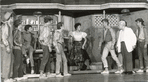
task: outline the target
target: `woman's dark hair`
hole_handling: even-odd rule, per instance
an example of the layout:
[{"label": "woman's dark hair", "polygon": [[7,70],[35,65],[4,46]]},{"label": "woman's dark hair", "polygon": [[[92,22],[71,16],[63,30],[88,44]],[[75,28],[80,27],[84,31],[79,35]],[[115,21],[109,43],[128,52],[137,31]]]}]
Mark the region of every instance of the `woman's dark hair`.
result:
[{"label": "woman's dark hair", "polygon": [[47,23],[48,21],[52,21],[53,20],[50,16],[46,16],[44,19],[44,22]]},{"label": "woman's dark hair", "polygon": [[79,25],[80,27],[81,25],[81,23],[77,23],[74,25],[75,29],[76,31]]},{"label": "woman's dark hair", "polygon": [[25,25],[25,26],[24,30],[26,31],[30,30],[28,29],[32,27],[31,25]]},{"label": "woman's dark hair", "polygon": [[57,29],[61,29],[61,27],[63,24],[63,22],[59,22],[57,25]]}]

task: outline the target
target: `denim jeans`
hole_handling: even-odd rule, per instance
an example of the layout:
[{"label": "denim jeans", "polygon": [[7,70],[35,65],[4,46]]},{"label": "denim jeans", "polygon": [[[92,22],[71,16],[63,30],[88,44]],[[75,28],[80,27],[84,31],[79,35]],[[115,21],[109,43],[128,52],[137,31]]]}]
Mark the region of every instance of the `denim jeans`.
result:
[{"label": "denim jeans", "polygon": [[22,53],[20,49],[13,49],[14,58],[13,71],[13,78],[20,77],[24,76],[23,75],[23,58],[22,60],[23,56]]},{"label": "denim jeans", "polygon": [[44,45],[42,45],[43,51],[43,56],[40,66],[40,73],[41,71],[44,72],[46,66],[48,67],[46,68],[47,70],[45,71],[50,72],[50,69],[51,65],[50,64],[50,60],[51,54],[50,54],[48,46]]},{"label": "denim jeans", "polygon": [[139,42],[138,40],[138,47],[137,45],[138,49],[139,62],[140,68],[143,69],[144,68],[143,61],[144,61],[146,69],[147,67],[148,69],[148,59],[147,52],[147,48],[144,48],[145,42]]},{"label": "denim jeans", "polygon": [[60,73],[61,64],[62,62],[64,69],[64,73],[63,71],[64,74],[68,73],[67,61],[63,48],[62,44],[58,43],[57,45],[60,52],[58,53],[56,53],[56,74]]},{"label": "denim jeans", "polygon": [[103,50],[102,57],[101,57],[104,67],[108,67],[108,65],[106,57],[107,57],[109,52],[110,52],[112,57],[116,62],[118,66],[118,67],[122,66],[122,65],[117,57],[116,53],[115,55],[115,51],[116,50],[112,49],[111,50],[112,42],[107,42],[105,45],[104,49]]}]

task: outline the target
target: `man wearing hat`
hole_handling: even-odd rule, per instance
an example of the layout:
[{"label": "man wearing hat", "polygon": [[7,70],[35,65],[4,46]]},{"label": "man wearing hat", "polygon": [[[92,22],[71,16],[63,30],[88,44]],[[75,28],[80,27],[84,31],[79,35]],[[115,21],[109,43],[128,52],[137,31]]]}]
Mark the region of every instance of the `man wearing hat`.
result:
[{"label": "man wearing hat", "polygon": [[2,46],[2,58],[1,58],[3,62],[2,63],[2,78],[4,78],[4,82],[10,81],[10,78],[12,74],[13,59],[12,55],[13,56],[12,54],[13,40],[12,32],[13,28],[13,13],[11,12],[6,12],[5,16],[4,14],[5,21],[2,27],[2,42],[4,46],[3,48]]},{"label": "man wearing hat", "polygon": [[41,43],[43,50],[43,57],[41,63],[40,68],[39,72],[40,70],[40,77],[44,77],[43,72],[44,74],[45,67],[47,67],[47,77],[53,77],[54,75],[50,73],[51,63],[50,64],[51,60],[51,53],[49,53],[53,50],[51,50],[52,40],[52,29],[53,29],[52,25],[51,25],[53,20],[50,16],[46,16],[44,19],[45,24],[43,25],[45,26],[41,27],[40,31],[39,42]]},{"label": "man wearing hat", "polygon": [[136,31],[136,35],[138,40],[137,45],[138,51],[139,61],[140,69],[136,72],[144,72],[144,68],[143,61],[145,64],[145,66],[147,70],[145,71],[148,72],[148,63],[147,48],[148,39],[147,36],[147,30],[144,24],[144,22],[142,18],[139,18],[135,20],[136,24],[137,24],[138,28]]}]

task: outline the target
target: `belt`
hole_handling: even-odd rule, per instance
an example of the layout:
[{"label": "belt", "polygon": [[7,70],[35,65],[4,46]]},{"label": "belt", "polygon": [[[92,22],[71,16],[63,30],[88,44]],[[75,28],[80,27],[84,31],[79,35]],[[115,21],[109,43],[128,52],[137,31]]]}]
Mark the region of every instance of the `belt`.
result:
[{"label": "belt", "polygon": [[140,39],[137,41],[142,42],[146,41],[143,39],[144,40]]}]

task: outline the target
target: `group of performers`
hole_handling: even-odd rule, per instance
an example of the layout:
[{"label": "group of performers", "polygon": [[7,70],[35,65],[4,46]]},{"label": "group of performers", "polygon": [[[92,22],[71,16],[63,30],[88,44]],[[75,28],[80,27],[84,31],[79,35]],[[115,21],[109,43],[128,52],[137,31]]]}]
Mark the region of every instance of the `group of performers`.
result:
[{"label": "group of performers", "polygon": [[[40,27],[40,31],[36,34],[34,33],[33,28],[31,25],[26,25],[24,26],[21,21],[23,20],[19,19],[15,19],[14,21],[13,13],[9,12],[8,11],[5,15],[6,22],[4,22],[1,26],[2,40],[1,44],[2,48],[2,60],[4,60],[2,64],[2,78],[3,76],[5,82],[9,81],[12,79],[8,79],[11,77],[16,80],[24,79],[23,75],[27,73],[24,70],[25,66],[24,63],[28,65],[29,63],[31,70],[31,74],[34,74],[35,64],[34,57],[33,55],[35,50],[34,48],[34,44],[38,41],[41,46],[43,50],[43,56],[41,60],[40,66],[39,68],[40,78],[49,77],[57,77],[70,76],[72,75],[68,73],[68,61],[72,62],[77,68],[76,70],[82,70],[84,67],[85,58],[84,57],[83,50],[87,41],[86,36],[88,35],[84,32],[80,32],[81,25],[80,23],[76,23],[74,27],[75,27],[76,31],[69,33],[68,31],[68,36],[64,36],[64,26],[62,22],[57,23],[57,28],[55,29],[52,24],[53,24],[53,18],[49,16],[45,16],[44,19],[44,25]],[[72,50],[70,50],[73,54],[66,56],[64,51],[65,45],[64,40],[66,39],[71,39],[68,41],[71,41],[72,45]],[[56,64],[51,64],[52,58],[52,53],[54,49],[56,56]],[[52,67],[55,67],[55,71],[53,72],[54,71],[50,72]],[[6,70],[9,74],[10,75],[5,76],[4,77],[5,73]],[[10,66],[6,67],[4,63],[8,63],[6,64]],[[63,67],[63,72],[61,72],[61,67]],[[89,70],[89,66],[85,65],[86,66]],[[8,56],[3,54],[9,54]],[[11,41],[7,40],[10,39]],[[84,40],[83,42],[81,41]]]},{"label": "group of performers", "polygon": [[[119,23],[119,27],[118,25],[119,30],[117,34],[117,35],[115,38],[115,33],[111,27],[109,25],[109,21],[108,19],[104,19],[102,20],[103,26],[104,27],[103,34],[101,40],[99,44],[99,48],[100,50],[102,46],[103,47],[102,52],[102,57],[101,57],[103,65],[105,69],[103,72],[100,73],[105,74],[109,74],[108,65],[108,63],[106,57],[107,57],[109,52],[111,53],[111,56],[116,63],[118,67],[118,70],[114,73],[121,73],[130,74],[135,73],[135,71],[134,69],[133,71],[133,57],[132,52],[136,47],[138,50],[139,61],[140,69],[138,70],[136,70],[136,72],[143,72],[145,71],[148,72],[148,65],[147,60],[148,62],[147,49],[147,44],[148,40],[147,35],[147,30],[144,24],[144,22],[142,18],[139,18],[135,20],[135,21],[138,27],[135,33],[133,31],[131,28],[127,27],[127,22],[125,20],[121,20]],[[122,55],[122,59],[121,57],[120,62],[116,55],[115,51],[117,51],[117,55],[118,54]],[[117,41],[116,38],[118,36]],[[145,67],[146,69],[143,68]]]},{"label": "group of performers", "polygon": [[[6,20],[1,26],[1,31],[2,39],[1,37],[2,63],[2,79],[3,77],[5,82],[12,82],[12,81],[11,77],[16,80],[23,79],[24,72],[23,69],[24,68],[23,63],[29,64],[30,62],[31,68],[31,74],[35,74],[34,67],[34,62],[33,53],[35,50],[33,46],[33,44],[37,41],[40,43],[43,50],[43,57],[41,61],[40,68],[39,67],[40,78],[47,77],[59,77],[70,76],[72,75],[68,73],[68,61],[72,62],[78,67],[77,70],[82,70],[86,65],[86,69],[89,69],[89,64],[84,64],[86,63],[86,59],[84,57],[83,51],[84,51],[87,40],[87,33],[79,31],[81,30],[81,23],[77,23],[74,25],[75,31],[71,32],[69,32],[67,36],[64,36],[64,26],[62,22],[57,23],[57,29],[54,29],[52,25],[53,19],[49,16],[45,16],[44,18],[44,22],[45,24],[41,27],[39,32],[37,36],[33,33],[33,29],[31,25],[27,25],[23,26],[21,20],[22,19],[18,19],[13,22],[14,18],[13,13],[11,12],[7,12],[4,16],[5,20]],[[119,27],[118,37],[117,41],[116,38],[114,30],[109,25],[109,20],[107,19],[103,19],[102,21],[104,29],[103,32],[101,40],[99,44],[99,49],[100,51],[103,46],[101,54],[102,56],[101,58],[105,69],[100,73],[103,74],[109,74],[108,65],[106,57],[107,57],[109,52],[110,52],[112,57],[115,61],[117,63],[118,69],[115,73],[133,73],[133,65],[132,54],[131,52],[135,49],[133,48],[138,47],[138,52],[140,65],[140,69],[136,71],[139,72],[144,72],[144,68],[143,61],[145,62],[146,72],[148,72],[147,55],[147,36],[146,27],[144,26],[144,22],[142,18],[137,18],[139,19],[135,20],[136,24],[137,24],[138,28],[135,34],[131,28],[127,27],[127,25],[126,21],[122,20],[119,23]],[[73,47],[72,48],[72,55],[68,56],[65,55],[64,48],[65,48],[64,39],[68,39],[72,40]],[[56,65],[52,64],[51,63],[52,59],[51,58],[53,49],[53,47],[56,53]],[[115,50],[119,53],[117,54],[122,54],[123,58],[122,62],[118,59]],[[51,73],[51,67],[55,67],[55,71]],[[59,71],[63,67],[63,72]],[[63,66],[61,66],[62,63]]]}]

